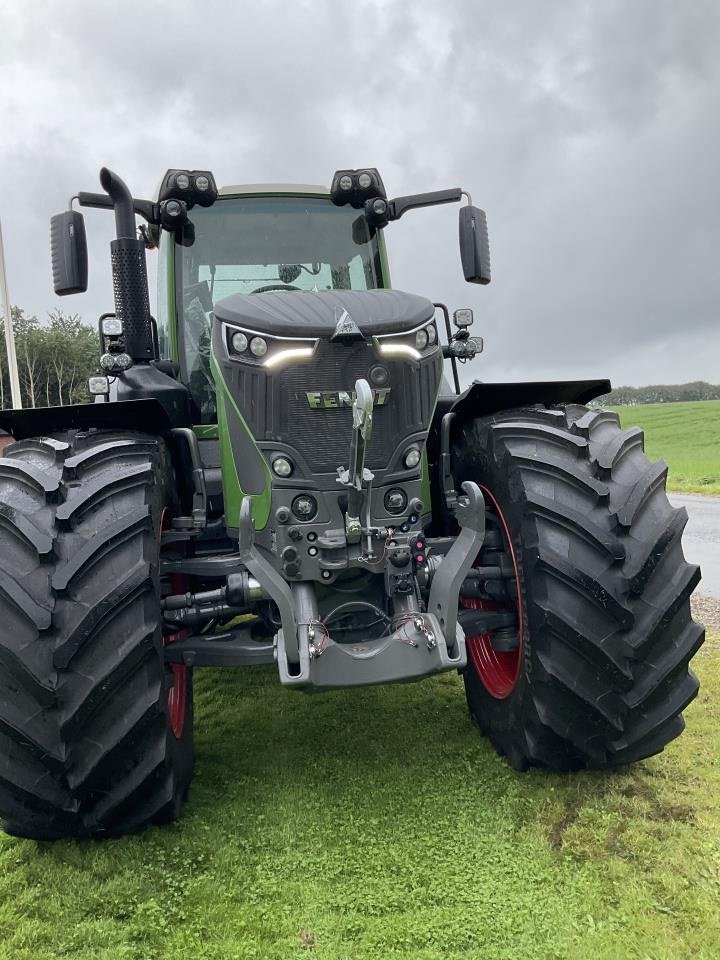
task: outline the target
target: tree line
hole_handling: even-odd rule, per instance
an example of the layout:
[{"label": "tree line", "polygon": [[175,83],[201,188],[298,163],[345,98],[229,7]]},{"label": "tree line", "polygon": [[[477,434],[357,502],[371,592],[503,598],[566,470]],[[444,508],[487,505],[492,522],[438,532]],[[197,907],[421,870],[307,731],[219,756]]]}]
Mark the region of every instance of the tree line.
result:
[{"label": "tree line", "polygon": [[[12,307],[12,317],[21,394],[24,407],[37,407],[90,401],[87,385],[88,377],[97,372],[99,348],[97,331],[85,324],[77,314],[66,314],[59,310],[52,311],[44,324],[35,316],[29,316],[20,307]],[[0,409],[12,407],[10,382],[5,342],[4,320],[0,319]]]},{"label": "tree line", "polygon": [[595,400],[593,405],[604,406],[620,406],[640,404],[679,402],[720,399],[720,385],[715,385],[702,381],[694,381],[689,383],[669,385],[663,384],[638,387],[622,386]]}]

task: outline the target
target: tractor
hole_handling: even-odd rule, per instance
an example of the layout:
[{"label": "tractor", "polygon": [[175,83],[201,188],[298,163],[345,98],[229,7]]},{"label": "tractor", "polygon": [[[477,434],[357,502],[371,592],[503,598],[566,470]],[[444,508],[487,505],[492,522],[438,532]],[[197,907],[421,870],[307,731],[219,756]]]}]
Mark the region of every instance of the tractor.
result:
[{"label": "tractor", "polygon": [[[14,438],[0,460],[0,817],[7,833],[39,840],[116,837],[179,818],[193,774],[193,672],[198,668],[272,664],[283,686],[305,692],[418,680],[451,670],[461,675],[471,719],[513,768],[564,771],[622,766],[658,753],[684,729],[683,711],[699,689],[688,663],[703,641],[703,628],[691,618],[690,597],[701,573],[683,557],[681,537],[687,514],[671,506],[665,494],[666,465],[647,461],[639,428],[621,429],[616,414],[587,404],[609,391],[608,380],[461,384],[458,369],[479,356],[483,341],[470,335],[473,314],[391,288],[383,231],[415,208],[458,202],[460,260],[466,282],[483,285],[491,281],[486,215],[461,187],[389,199],[377,168],[338,170],[329,188],[288,184],[218,188],[211,171],[170,169],[153,200],[135,199],[119,176],[103,168],[100,193],[79,193],[51,223],[53,278],[58,296],[87,289],[88,255],[83,213],[72,205],[113,211],[117,235],[110,245],[115,310],[99,317],[99,374],[89,379],[90,403],[1,412],[0,426]],[[151,315],[146,258],[151,247],[159,257],[156,317]]]}]

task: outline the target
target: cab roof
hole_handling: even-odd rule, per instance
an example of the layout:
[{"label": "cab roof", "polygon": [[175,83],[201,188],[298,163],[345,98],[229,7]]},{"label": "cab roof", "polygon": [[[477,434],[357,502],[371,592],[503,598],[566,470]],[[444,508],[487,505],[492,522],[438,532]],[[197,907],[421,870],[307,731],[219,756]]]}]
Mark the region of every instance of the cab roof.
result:
[{"label": "cab roof", "polygon": [[267,183],[263,184],[249,184],[231,185],[220,187],[218,191],[218,196],[274,195],[280,194],[295,195],[329,195],[330,191],[327,186],[303,184],[288,184]]}]

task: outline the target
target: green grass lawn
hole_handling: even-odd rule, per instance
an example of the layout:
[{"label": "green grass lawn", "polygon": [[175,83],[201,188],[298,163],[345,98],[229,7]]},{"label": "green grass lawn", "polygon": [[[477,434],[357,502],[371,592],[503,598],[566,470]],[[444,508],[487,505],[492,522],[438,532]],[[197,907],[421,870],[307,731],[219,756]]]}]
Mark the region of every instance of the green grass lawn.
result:
[{"label": "green grass lawn", "polygon": [[646,431],[646,452],[651,460],[664,459],[669,465],[669,488],[678,491],[720,494],[720,400],[694,402],[639,405],[631,407],[612,408],[619,413],[623,427],[637,424]]},{"label": "green grass lawn", "polygon": [[620,772],[568,776],[543,773],[516,774],[502,762],[468,722],[460,680],[453,674],[413,685],[308,696],[279,688],[274,669],[200,672],[197,684],[198,771],[185,816],[179,824],[122,841],[42,844],[0,836],[0,957],[10,960],[88,959],[125,960],[322,958],[326,960],[560,958],[647,960],[720,957],[720,642],[716,636],[695,660],[705,687],[687,712],[688,730],[660,756]]}]

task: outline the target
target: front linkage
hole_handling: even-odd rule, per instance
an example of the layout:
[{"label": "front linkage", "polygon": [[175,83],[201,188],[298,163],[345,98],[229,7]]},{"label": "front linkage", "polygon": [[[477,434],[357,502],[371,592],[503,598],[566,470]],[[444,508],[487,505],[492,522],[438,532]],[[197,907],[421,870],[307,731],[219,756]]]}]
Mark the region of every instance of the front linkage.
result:
[{"label": "front linkage", "polygon": [[[252,629],[241,625],[228,631],[224,636],[196,634],[166,647],[166,659],[191,665],[239,665],[277,660],[281,682],[289,686],[323,688],[374,684],[413,679],[446,670],[464,668],[467,662],[464,635],[457,618],[459,596],[467,575],[483,545],[485,526],[485,500],[476,482],[464,481],[461,495],[452,496],[452,512],[460,528],[457,537],[425,537],[417,532],[371,525],[370,505],[373,474],[365,466],[365,453],[371,437],[372,392],[366,380],[355,384],[350,469],[339,468],[339,484],[350,489],[344,539],[341,531],[331,532],[327,540],[334,541],[336,554],[358,544],[360,561],[373,573],[382,575],[392,615],[381,614],[387,623],[382,635],[355,638],[350,642],[337,642],[320,615],[314,584],[305,582],[289,583],[256,545],[250,497],[243,497],[238,524],[237,572],[229,574],[226,587],[204,593],[168,596],[162,601],[167,624],[174,632],[180,624],[205,625],[255,610],[253,602],[271,599],[278,609],[279,625],[272,645],[254,642]],[[233,558],[217,556],[204,562],[195,558],[165,561],[164,569],[168,574],[208,572],[233,565]],[[167,542],[178,543],[178,528],[188,528],[188,521],[176,521]],[[379,537],[383,547],[379,557],[374,546]]]}]

